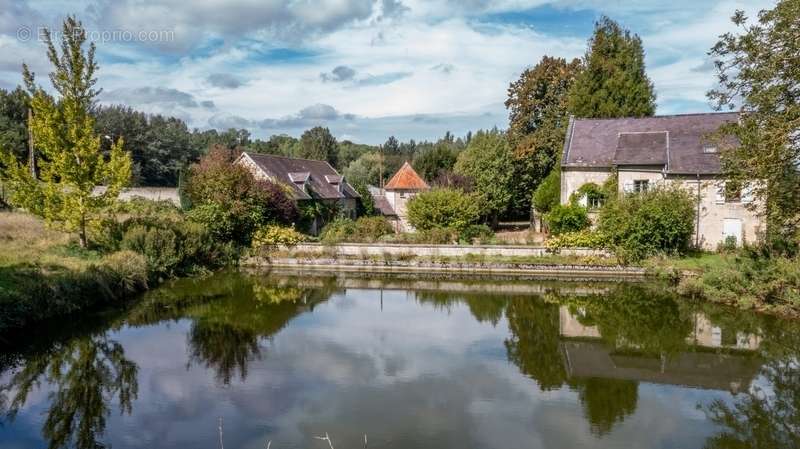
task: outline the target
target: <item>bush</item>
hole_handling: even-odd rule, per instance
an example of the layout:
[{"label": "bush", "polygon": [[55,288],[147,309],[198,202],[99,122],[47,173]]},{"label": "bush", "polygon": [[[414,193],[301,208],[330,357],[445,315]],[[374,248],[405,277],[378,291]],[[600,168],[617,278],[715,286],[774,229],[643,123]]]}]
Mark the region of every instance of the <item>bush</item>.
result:
[{"label": "bush", "polygon": [[189,221],[175,221],[153,217],[143,219],[133,219],[121,224],[124,230],[119,247],[124,250],[132,251],[144,256],[151,276],[170,276],[194,272],[199,269],[221,266],[235,259],[235,251],[231,243],[218,241],[207,228],[201,224]]},{"label": "bush", "polygon": [[292,228],[275,225],[269,225],[258,229],[253,236],[251,247],[257,250],[266,250],[273,249],[280,246],[293,246],[305,240],[305,236]]},{"label": "bush", "polygon": [[379,240],[382,236],[395,233],[392,227],[384,217],[361,217],[355,221],[348,218],[339,218],[326,225],[321,234],[321,239],[323,243],[330,244],[334,244],[342,242],[349,242],[370,243]]},{"label": "bush", "polygon": [[143,255],[130,251],[120,251],[111,254],[105,257],[102,262],[102,266],[110,275],[114,277],[119,288],[126,292],[134,292],[147,289],[148,271],[147,261]]},{"label": "bush", "polygon": [[590,222],[586,208],[576,205],[563,205],[557,204],[543,217],[547,224],[551,234],[556,235],[569,232],[575,232],[583,230],[590,226]]},{"label": "bush", "polygon": [[564,233],[550,239],[546,243],[547,247],[555,250],[563,248],[589,248],[598,249],[603,248],[608,244],[605,236],[598,232],[593,232],[589,230],[583,230],[581,231]]},{"label": "bush", "polygon": [[600,211],[598,231],[605,235],[614,250],[622,260],[635,261],[658,254],[682,254],[690,247],[691,237],[694,231],[695,205],[691,194],[678,187],[655,188],[645,192],[625,195],[610,201]]},{"label": "bush", "polygon": [[471,225],[464,229],[459,235],[459,241],[471,244],[477,240],[480,243],[486,243],[493,239],[495,234],[490,227],[484,224],[479,224],[477,225]]},{"label": "bush", "polygon": [[418,231],[426,231],[436,229],[451,229],[459,233],[465,230],[468,226],[477,222],[481,213],[481,205],[480,196],[473,194],[467,194],[460,190],[445,188],[436,188],[420,193],[408,202],[407,211],[409,221]]}]

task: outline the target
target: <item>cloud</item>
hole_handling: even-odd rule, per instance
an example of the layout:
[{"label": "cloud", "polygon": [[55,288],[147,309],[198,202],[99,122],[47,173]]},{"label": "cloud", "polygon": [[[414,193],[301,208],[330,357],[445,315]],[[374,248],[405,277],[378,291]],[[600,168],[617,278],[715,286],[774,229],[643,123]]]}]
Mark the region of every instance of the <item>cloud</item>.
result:
[{"label": "cloud", "polygon": [[338,82],[349,81],[353,79],[356,75],[356,71],[352,68],[347,66],[342,65],[336,67],[329,73],[321,73],[320,78],[325,82]]},{"label": "cloud", "polygon": [[259,125],[262,129],[305,128],[316,126],[339,120],[352,120],[356,117],[352,114],[342,113],[330,105],[322,104],[316,104],[302,109],[296,114],[277,119],[265,119],[260,121]]},{"label": "cloud", "polygon": [[372,75],[368,74],[361,76],[357,76],[356,70],[348,66],[342,65],[335,67],[330,73],[321,73],[320,77],[323,82],[334,82],[336,83],[351,82],[356,86],[371,86],[387,84],[412,76],[412,72],[389,72],[378,75]]},{"label": "cloud", "polygon": [[215,73],[208,76],[206,80],[211,86],[220,88],[225,89],[236,89],[245,85],[246,83],[238,77],[234,75],[227,73]]},{"label": "cloud", "polygon": [[140,87],[136,88],[118,89],[102,94],[102,100],[105,102],[117,102],[125,104],[153,104],[172,105],[187,108],[196,108],[201,106],[195,99],[193,95],[176,89],[159,87]]},{"label": "cloud", "polygon": [[449,74],[453,72],[455,70],[455,66],[451,64],[447,63],[441,63],[431,67],[431,70],[440,72],[445,74]]}]

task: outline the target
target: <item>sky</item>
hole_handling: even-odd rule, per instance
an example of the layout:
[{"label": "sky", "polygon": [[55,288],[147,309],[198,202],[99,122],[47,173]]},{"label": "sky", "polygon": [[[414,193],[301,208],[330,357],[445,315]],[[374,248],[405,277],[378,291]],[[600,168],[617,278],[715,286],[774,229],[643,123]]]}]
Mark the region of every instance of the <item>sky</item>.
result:
[{"label": "sky", "polygon": [[59,29],[65,14],[77,15],[96,44],[101,104],[125,104],[141,111],[179,116],[194,128],[246,128],[257,138],[282,133],[297,136],[314,125],[328,126],[337,138],[378,145],[392,134],[401,140],[435,140],[447,131],[459,135],[482,128],[507,127],[508,116],[504,106],[508,85],[544,55],[572,58],[583,56],[595,21],[605,14],[643,38],[648,73],[656,88],[658,115],[712,111],[704,93],[714,85],[713,65],[706,53],[722,33],[736,30],[728,18],[739,8],[753,18],[758,10],[774,7],[774,0],[352,0],[202,0],[40,0],[36,1],[0,0],[0,88],[12,88],[21,82],[21,61],[28,63],[44,85],[50,69],[40,37],[43,27]]}]

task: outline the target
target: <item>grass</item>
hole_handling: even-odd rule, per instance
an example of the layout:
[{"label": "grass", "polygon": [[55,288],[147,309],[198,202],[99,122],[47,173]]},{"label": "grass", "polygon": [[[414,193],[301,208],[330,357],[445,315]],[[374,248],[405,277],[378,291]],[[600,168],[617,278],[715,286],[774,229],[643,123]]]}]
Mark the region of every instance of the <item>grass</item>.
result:
[{"label": "grass", "polygon": [[128,252],[105,255],[78,247],[75,236],[47,228],[40,219],[24,213],[0,211],[0,311],[0,334],[25,326],[33,322],[78,311],[105,302],[117,300],[131,293],[143,290],[147,285],[147,268],[144,258],[137,254]]}]

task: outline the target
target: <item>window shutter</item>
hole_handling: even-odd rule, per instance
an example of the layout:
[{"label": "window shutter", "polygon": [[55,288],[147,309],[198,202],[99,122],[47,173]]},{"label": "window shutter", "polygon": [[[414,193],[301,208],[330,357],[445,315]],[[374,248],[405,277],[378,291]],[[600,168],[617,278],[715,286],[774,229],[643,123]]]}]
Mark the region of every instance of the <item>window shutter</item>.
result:
[{"label": "window shutter", "polygon": [[716,204],[724,204],[725,202],[725,183],[726,182],[722,181],[716,184],[716,196],[715,200]]},{"label": "window shutter", "polygon": [[629,193],[633,192],[634,188],[634,184],[633,181],[625,181],[623,185],[623,190],[625,193]]},{"label": "window shutter", "polygon": [[753,202],[754,198],[754,191],[753,187],[751,183],[745,183],[742,188],[741,199],[742,203],[749,203]]}]

